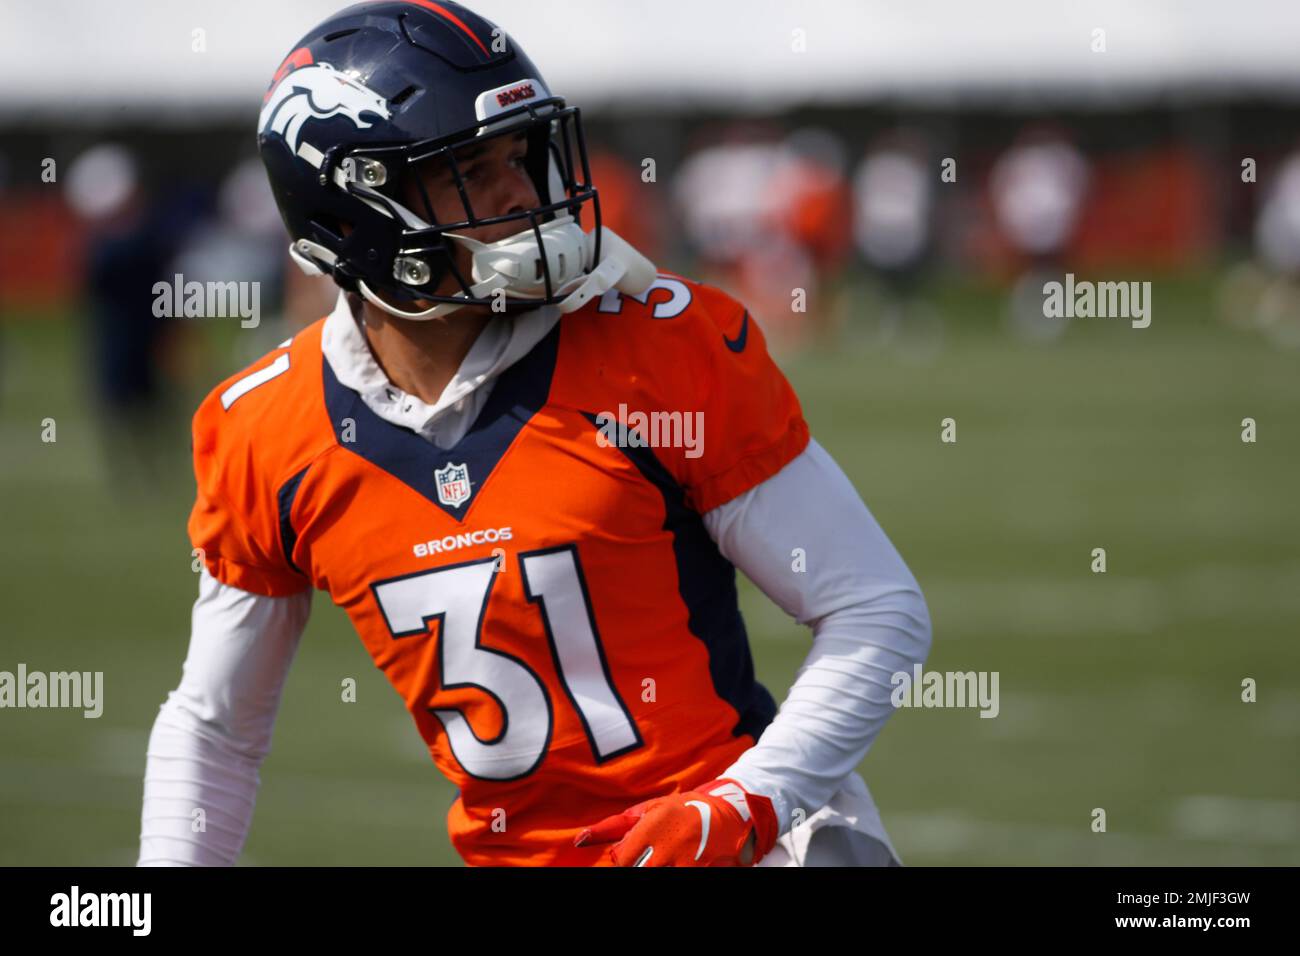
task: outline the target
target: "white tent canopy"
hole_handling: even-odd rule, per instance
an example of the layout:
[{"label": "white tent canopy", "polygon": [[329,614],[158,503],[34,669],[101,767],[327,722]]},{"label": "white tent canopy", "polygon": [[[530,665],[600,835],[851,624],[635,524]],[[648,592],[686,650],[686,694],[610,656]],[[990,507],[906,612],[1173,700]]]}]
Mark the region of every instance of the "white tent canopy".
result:
[{"label": "white tent canopy", "polygon": [[[858,102],[885,99],[1013,102],[1026,98],[1098,102],[1158,96],[1211,95],[1233,92],[1300,94],[1300,3],[1288,0],[1005,0],[983,3],[953,0],[477,0],[469,5],[510,32],[538,63],[553,88],[585,107],[615,111],[726,105],[760,111],[820,102]],[[342,5],[340,0],[0,0],[0,115],[9,119],[71,118],[108,123],[125,115],[170,123],[251,109],[283,56],[306,30]],[[203,30],[204,51],[195,52],[195,30]],[[1104,31],[1105,52],[1095,52],[1100,30]]]}]

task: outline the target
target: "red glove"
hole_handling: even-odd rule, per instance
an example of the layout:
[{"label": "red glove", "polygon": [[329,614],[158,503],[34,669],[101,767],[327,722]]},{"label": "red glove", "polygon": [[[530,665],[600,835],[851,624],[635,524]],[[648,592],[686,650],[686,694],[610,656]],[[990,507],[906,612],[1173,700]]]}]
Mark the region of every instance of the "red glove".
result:
[{"label": "red glove", "polygon": [[[644,801],[586,828],[575,840],[575,846],[611,843],[609,854],[615,866],[754,866],[774,847],[778,833],[778,822],[770,798],[747,792],[731,778],[719,778],[694,789]],[[752,856],[741,863],[747,845],[752,843]]]}]

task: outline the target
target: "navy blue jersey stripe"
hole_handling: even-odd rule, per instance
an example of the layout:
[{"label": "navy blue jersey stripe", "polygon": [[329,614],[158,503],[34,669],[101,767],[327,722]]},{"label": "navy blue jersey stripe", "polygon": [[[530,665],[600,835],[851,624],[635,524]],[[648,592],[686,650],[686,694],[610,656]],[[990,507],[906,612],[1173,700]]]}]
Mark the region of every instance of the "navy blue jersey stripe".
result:
[{"label": "navy blue jersey stripe", "polygon": [[296,571],[303,573],[294,562],[292,555],[297,539],[297,534],[291,522],[291,511],[301,482],[310,466],[301,470],[282,485],[277,494],[280,538],[282,550],[287,562]]},{"label": "navy blue jersey stripe", "polygon": [[[708,652],[712,682],[717,694],[735,708],[740,716],[732,731],[733,735],[748,734],[757,739],[774,717],[778,706],[769,691],[755,679],[753,663],[745,625],[739,609],[734,566],[721,554],[699,515],[686,504],[684,490],[649,448],[619,444],[619,450],[662,495],[665,507],[664,529],[672,533],[680,595],[688,611],[688,627],[692,634],[704,642]],[[594,427],[599,427],[595,414],[582,412]]]}]

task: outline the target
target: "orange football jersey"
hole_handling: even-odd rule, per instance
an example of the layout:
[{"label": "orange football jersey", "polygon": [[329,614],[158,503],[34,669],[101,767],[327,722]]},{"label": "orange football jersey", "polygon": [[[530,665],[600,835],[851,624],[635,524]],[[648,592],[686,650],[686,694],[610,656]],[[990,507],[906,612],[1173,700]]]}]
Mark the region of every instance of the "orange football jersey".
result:
[{"label": "orange football jersey", "polygon": [[404,700],[439,769],[460,788],[447,820],[453,845],[471,865],[604,865],[606,848],[571,845],[581,828],[647,798],[698,785],[718,776],[756,740],[777,710],[771,695],[755,678],[731,563],[721,556],[699,516],[774,475],[807,446],[809,432],[792,388],[767,354],[762,333],[741,305],[717,289],[663,274],[643,297],[610,293],[565,317],[524,357],[501,373],[477,419],[461,441],[447,451],[375,415],[355,392],[340,384],[321,350],[322,319],[211,393],[194,417],[193,440],[198,493],[188,529],[211,574],[228,585],[268,596],[319,588],[345,609],[371,655]]}]

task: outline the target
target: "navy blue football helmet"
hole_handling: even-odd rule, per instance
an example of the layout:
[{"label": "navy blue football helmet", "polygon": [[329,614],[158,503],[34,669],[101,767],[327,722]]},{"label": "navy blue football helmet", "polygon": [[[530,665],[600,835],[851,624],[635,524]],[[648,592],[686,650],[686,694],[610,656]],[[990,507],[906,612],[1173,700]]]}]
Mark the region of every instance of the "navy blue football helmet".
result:
[{"label": "navy blue football helmet", "polygon": [[[402,317],[429,318],[469,304],[488,305],[499,311],[556,303],[567,312],[615,286],[635,294],[653,282],[654,266],[600,223],[599,199],[591,181],[579,110],[552,93],[535,65],[501,29],[453,1],[411,0],[404,2],[365,2],[347,8],[321,23],[300,40],[273,77],[260,114],[258,143],[280,211],[291,236],[290,254],[306,272],[331,275],[339,285]],[[537,208],[483,217],[472,208],[456,158],[456,149],[522,130],[528,143],[523,165],[542,203]],[[438,223],[420,172],[430,163],[447,164],[460,195],[464,217]],[[520,231],[500,242],[484,245],[456,231],[516,220]],[[470,275],[457,265],[454,242],[470,249]],[[422,300],[440,304],[418,312],[402,311],[392,305]],[[451,274],[459,291],[438,294]]]}]

